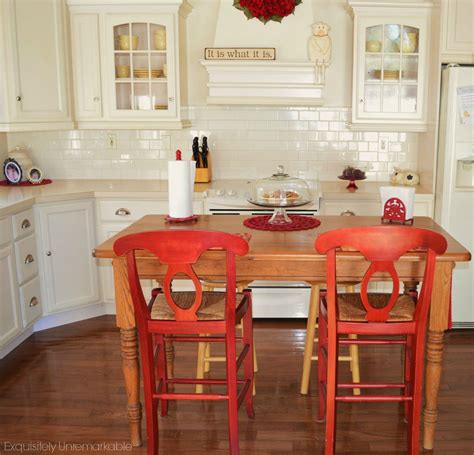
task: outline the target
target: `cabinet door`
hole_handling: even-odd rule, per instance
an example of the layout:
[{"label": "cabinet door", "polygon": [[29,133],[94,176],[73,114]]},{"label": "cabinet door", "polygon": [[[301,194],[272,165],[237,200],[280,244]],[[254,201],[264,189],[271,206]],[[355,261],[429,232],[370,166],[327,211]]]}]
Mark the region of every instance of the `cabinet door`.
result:
[{"label": "cabinet door", "polygon": [[15,264],[13,246],[8,246],[0,250],[0,346],[2,346],[21,331],[22,326],[20,314],[18,291],[15,269]]},{"label": "cabinet door", "polygon": [[396,17],[388,18],[384,20],[362,17],[359,21],[357,33],[357,51],[355,56],[357,68],[356,85],[356,104],[355,108],[359,119],[422,120],[424,114],[423,109],[423,99],[426,61],[426,34],[427,28],[426,21],[420,18]]},{"label": "cabinet door", "polygon": [[73,14],[71,17],[73,61],[75,102],[76,115],[78,119],[87,118],[100,118],[102,115],[102,102],[100,76],[99,30],[99,20],[97,14]]},{"label": "cabinet door", "polygon": [[474,10],[474,4],[472,0],[444,0],[441,4],[442,9],[441,13],[442,17],[441,32],[441,54],[443,63],[474,63],[474,39],[473,32]]},{"label": "cabinet door", "polygon": [[[111,260],[107,259],[108,260],[99,260],[99,267],[101,280],[103,301],[107,303],[115,302],[115,293],[113,271]],[[100,238],[100,242],[104,242],[119,233],[131,224],[131,222],[127,223],[102,223],[99,234]],[[146,299],[151,295],[151,291],[153,287],[153,281],[148,279],[141,279],[141,283],[145,298]]]},{"label": "cabinet door", "polygon": [[109,115],[113,117],[134,119],[141,118],[152,118],[161,119],[177,117],[175,54],[174,38],[175,34],[173,15],[128,15],[110,14],[105,17],[104,38],[105,45],[103,50],[106,78],[104,82],[108,95],[108,103]]},{"label": "cabinet door", "polygon": [[54,121],[67,120],[69,115],[64,24],[64,3],[60,0],[21,0],[17,1],[9,0],[8,4],[9,12],[8,16],[11,28],[12,65],[14,90],[12,94],[12,104],[13,120],[20,121]]},{"label": "cabinet door", "polygon": [[44,277],[46,305],[50,313],[93,303],[99,301],[98,273],[97,268],[92,252],[96,245],[94,212],[92,200],[81,202],[38,207],[41,237],[40,244]]}]

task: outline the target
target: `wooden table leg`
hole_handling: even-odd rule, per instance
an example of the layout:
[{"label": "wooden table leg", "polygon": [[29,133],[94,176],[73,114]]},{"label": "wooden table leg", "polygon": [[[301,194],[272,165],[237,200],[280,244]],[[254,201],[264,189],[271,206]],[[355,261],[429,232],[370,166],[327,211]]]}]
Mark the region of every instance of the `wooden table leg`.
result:
[{"label": "wooden table leg", "polygon": [[116,308],[116,319],[117,325],[120,329],[121,337],[122,367],[127,397],[127,415],[130,427],[131,441],[132,446],[137,447],[142,445],[141,429],[142,409],[140,398],[140,370],[138,354],[138,340],[133,305],[131,298],[129,287],[125,260],[121,259],[114,259],[113,262]]},{"label": "wooden table leg", "polygon": [[438,396],[441,378],[442,368],[442,359],[444,343],[444,332],[448,327],[448,316],[451,294],[451,277],[454,264],[447,262],[438,262],[436,266],[433,290],[426,350],[426,369],[425,390],[426,398],[425,407],[423,415],[424,429],[424,434],[423,447],[427,450],[432,450],[434,442],[435,430],[438,412]]}]

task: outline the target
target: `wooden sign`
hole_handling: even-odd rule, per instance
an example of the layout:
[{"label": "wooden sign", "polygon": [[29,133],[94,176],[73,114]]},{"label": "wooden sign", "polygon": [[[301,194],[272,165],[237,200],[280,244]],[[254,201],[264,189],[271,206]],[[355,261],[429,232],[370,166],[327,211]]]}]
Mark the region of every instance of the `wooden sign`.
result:
[{"label": "wooden sign", "polygon": [[276,56],[275,48],[205,48],[204,57],[207,60],[275,60]]}]

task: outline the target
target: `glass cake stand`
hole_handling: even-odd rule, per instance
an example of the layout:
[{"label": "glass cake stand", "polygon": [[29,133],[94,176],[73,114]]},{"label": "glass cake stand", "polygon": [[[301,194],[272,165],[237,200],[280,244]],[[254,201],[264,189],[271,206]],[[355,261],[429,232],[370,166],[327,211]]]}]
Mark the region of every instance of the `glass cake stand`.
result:
[{"label": "glass cake stand", "polygon": [[299,207],[307,204],[311,202],[311,200],[303,200],[301,199],[289,202],[288,200],[284,199],[280,202],[275,201],[273,202],[268,201],[268,202],[261,200],[257,201],[250,198],[248,202],[260,207],[273,208],[274,212],[270,219],[269,219],[268,223],[274,225],[282,225],[291,224],[292,222],[287,213],[285,208]]}]

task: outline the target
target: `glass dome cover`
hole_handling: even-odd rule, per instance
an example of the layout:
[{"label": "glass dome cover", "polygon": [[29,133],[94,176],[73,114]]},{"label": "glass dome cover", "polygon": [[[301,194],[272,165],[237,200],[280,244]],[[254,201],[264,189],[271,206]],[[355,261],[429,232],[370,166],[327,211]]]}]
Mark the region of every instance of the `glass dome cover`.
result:
[{"label": "glass dome cover", "polygon": [[260,179],[252,183],[249,202],[257,205],[269,207],[293,207],[303,205],[311,202],[311,195],[308,183],[302,179],[290,176],[284,172],[284,166],[277,166],[277,172],[269,177]]}]

